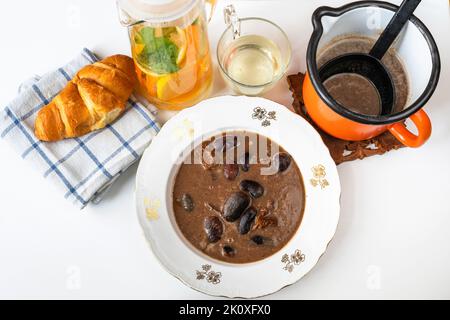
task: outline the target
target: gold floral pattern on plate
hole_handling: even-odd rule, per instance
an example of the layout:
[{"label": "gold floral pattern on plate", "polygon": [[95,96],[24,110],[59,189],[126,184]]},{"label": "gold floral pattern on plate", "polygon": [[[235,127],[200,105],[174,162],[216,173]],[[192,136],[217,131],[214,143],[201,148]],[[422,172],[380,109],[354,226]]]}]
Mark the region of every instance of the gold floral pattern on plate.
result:
[{"label": "gold floral pattern on plate", "polygon": [[320,164],[321,165],[314,166],[312,169],[313,174],[313,178],[309,180],[311,181],[310,182],[313,187],[320,186],[322,190],[323,189],[330,185],[329,184],[328,180],[324,177],[326,177],[326,170],[324,166]]},{"label": "gold floral pattern on plate", "polygon": [[144,203],[146,212],[146,216],[149,221],[154,221],[159,219],[159,209],[161,205],[160,201],[158,199],[152,200],[151,200],[147,198],[145,200],[144,198]]},{"label": "gold floral pattern on plate", "polygon": [[253,109],[252,119],[255,119],[261,121],[261,125],[264,127],[267,127],[271,125],[271,120],[273,121],[277,120],[276,113],[276,111],[268,111],[264,108],[260,107],[257,107]]},{"label": "gold floral pattern on plate", "polygon": [[206,280],[206,281],[215,285],[219,284],[221,282],[221,278],[222,276],[221,272],[217,272],[213,271],[211,265],[207,264],[203,264],[201,270],[202,271],[196,270],[196,279],[199,280]]},{"label": "gold floral pattern on plate", "polygon": [[295,266],[300,264],[305,261],[305,254],[302,253],[301,250],[297,249],[294,253],[290,255],[286,254],[283,255],[281,261],[284,265],[283,270],[285,270],[289,272],[289,273],[293,272]]}]

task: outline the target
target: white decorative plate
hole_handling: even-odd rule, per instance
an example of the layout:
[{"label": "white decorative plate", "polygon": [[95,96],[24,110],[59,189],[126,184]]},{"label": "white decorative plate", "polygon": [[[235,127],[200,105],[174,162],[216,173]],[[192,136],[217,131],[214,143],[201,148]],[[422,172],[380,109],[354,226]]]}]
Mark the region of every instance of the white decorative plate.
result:
[{"label": "white decorative plate", "polygon": [[[161,131],[146,150],[140,163],[137,175],[136,205],[139,220],[152,250],[166,270],[191,288],[215,296],[250,298],[270,294],[297,281],[312,269],[326,249],[335,232],[338,223],[340,207],[340,183],[335,164],[320,136],[306,121],[283,106],[263,98],[223,96],[206,100],[194,107],[182,111],[164,125]],[[301,172],[304,180],[306,200],[303,219],[297,232],[284,248],[264,260],[247,264],[231,264],[214,260],[192,248],[184,239],[176,224],[172,210],[172,189],[175,176],[177,172],[180,155],[193,143],[227,130],[247,130],[266,136],[280,145],[293,157]]]}]

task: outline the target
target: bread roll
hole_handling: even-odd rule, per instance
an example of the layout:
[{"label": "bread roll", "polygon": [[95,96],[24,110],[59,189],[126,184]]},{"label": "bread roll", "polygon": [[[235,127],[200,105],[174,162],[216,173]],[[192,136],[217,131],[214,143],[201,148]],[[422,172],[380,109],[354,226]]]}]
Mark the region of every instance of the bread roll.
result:
[{"label": "bread roll", "polygon": [[108,124],[112,122],[124,112],[127,102],[137,83],[133,61],[130,57],[122,55],[114,55],[94,64],[83,67],[66,86],[51,102],[40,110],[35,121],[35,134],[38,139],[44,141],[56,141],[68,138],[78,137],[95,130],[103,128]]}]

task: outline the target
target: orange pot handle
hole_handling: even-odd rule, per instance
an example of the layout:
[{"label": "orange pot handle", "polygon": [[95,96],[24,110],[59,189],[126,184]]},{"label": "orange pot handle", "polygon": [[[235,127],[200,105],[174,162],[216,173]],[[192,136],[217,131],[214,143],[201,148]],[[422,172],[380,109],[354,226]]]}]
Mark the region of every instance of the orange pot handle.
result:
[{"label": "orange pot handle", "polygon": [[408,147],[412,147],[416,148],[421,146],[427,141],[431,134],[432,128],[431,122],[426,112],[421,109],[409,117],[413,123],[414,123],[418,130],[418,134],[416,135],[410,132],[407,128],[404,123],[400,122],[396,123],[392,125],[388,128],[391,133],[403,144]]}]

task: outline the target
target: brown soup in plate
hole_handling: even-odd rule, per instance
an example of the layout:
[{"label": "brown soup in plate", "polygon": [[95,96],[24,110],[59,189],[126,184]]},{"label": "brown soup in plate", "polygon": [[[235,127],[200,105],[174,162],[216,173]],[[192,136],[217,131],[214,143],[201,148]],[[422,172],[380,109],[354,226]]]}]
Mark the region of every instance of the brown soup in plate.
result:
[{"label": "brown soup in plate", "polygon": [[246,263],[258,261],[270,256],[284,247],[297,231],[302,220],[305,200],[305,192],[301,173],[293,158],[279,145],[265,137],[251,132],[240,131],[220,134],[205,141],[190,151],[181,165],[175,179],[173,191],[173,207],[176,222],[182,234],[194,247],[212,258],[231,263]]}]

